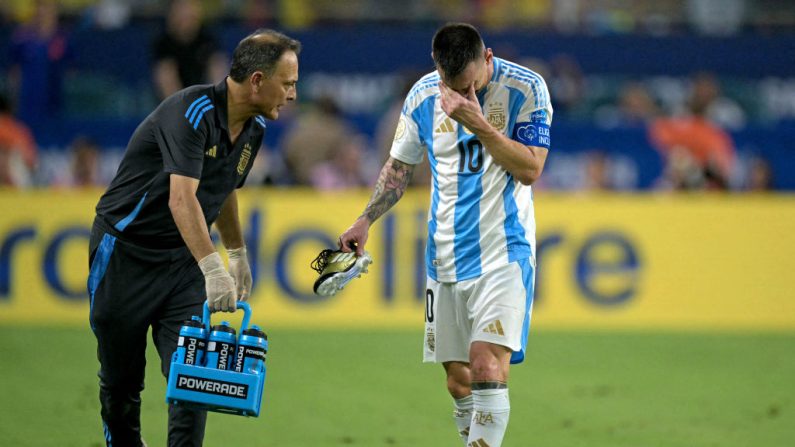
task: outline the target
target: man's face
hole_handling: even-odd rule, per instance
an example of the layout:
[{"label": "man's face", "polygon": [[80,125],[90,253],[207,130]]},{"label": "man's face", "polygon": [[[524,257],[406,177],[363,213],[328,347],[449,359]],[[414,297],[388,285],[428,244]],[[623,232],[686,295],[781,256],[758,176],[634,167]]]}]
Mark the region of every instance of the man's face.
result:
[{"label": "man's face", "polygon": [[488,84],[490,77],[490,69],[492,62],[492,54],[490,50],[486,50],[483,57],[480,57],[467,65],[463,72],[452,78],[447,77],[442,70],[437,67],[440,77],[449,88],[466,97],[471,85],[476,92],[480,90]]},{"label": "man's face", "polygon": [[278,118],[280,109],[290,101],[295,100],[297,95],[296,86],[298,79],[298,59],[296,54],[291,51],[286,51],[278,61],[274,72],[270,78],[263,77],[258,88],[254,94],[254,100],[261,114],[269,120],[274,120]]}]

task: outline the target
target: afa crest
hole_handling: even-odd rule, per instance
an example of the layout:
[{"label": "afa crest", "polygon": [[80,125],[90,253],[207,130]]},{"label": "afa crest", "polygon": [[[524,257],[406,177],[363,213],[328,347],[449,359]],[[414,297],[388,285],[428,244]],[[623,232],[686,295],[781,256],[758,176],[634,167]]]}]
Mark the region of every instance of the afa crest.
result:
[{"label": "afa crest", "polygon": [[249,143],[245,143],[243,150],[240,157],[239,162],[237,166],[237,171],[238,175],[243,175],[251,157],[251,146]]},{"label": "afa crest", "polygon": [[493,127],[498,130],[503,131],[506,125],[506,116],[505,112],[502,108],[498,108],[489,111],[487,118],[488,123]]}]

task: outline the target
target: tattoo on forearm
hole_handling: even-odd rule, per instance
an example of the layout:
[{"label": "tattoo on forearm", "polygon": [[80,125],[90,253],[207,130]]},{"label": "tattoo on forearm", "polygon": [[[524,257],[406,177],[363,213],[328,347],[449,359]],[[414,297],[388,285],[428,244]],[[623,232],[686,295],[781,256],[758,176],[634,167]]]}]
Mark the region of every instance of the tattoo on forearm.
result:
[{"label": "tattoo on forearm", "polygon": [[395,159],[391,159],[383,168],[377,181],[374,192],[363,214],[371,223],[387,212],[403,195],[412,176],[414,168],[414,165],[404,163]]}]

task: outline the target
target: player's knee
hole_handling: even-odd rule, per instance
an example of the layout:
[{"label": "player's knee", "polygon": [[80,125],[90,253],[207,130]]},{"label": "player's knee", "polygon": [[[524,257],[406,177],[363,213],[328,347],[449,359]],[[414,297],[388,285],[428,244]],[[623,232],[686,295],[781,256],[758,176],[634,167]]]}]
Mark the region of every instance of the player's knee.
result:
[{"label": "player's knee", "polygon": [[456,399],[465,397],[471,394],[471,385],[470,372],[468,366],[462,363],[454,362],[444,364],[447,377],[447,389],[451,396]]},{"label": "player's knee", "polygon": [[468,396],[471,392],[470,385],[468,381],[464,382],[460,377],[448,376],[447,379],[447,389],[451,396],[457,399]]},{"label": "player's knee", "polygon": [[471,366],[472,370],[472,381],[498,381],[505,382],[506,380],[499,362],[495,357],[489,356],[482,356],[473,359]]}]

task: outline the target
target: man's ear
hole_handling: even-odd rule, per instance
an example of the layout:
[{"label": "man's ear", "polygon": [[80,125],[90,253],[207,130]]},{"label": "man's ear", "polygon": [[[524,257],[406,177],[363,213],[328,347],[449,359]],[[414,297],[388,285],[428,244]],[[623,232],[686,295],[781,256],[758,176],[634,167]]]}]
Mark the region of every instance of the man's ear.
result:
[{"label": "man's ear", "polygon": [[260,71],[256,71],[251,74],[249,80],[250,84],[254,92],[258,92],[258,91],[261,86],[264,79],[264,74]]}]

